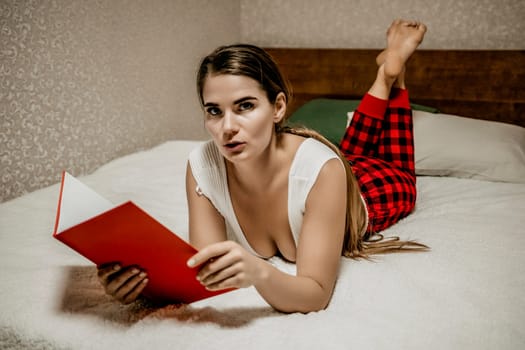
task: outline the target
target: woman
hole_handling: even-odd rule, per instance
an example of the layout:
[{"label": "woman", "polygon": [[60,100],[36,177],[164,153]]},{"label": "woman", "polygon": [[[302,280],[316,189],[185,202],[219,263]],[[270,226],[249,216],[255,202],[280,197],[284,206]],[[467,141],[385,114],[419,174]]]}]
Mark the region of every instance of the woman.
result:
[{"label": "woman", "polygon": [[[366,257],[371,254],[403,249],[420,250],[426,247],[417,243],[377,239],[376,233],[390,226],[413,211],[416,196],[411,113],[404,81],[405,63],[423,39],[427,27],[417,22],[395,21],[387,31],[387,48],[377,59],[379,67],[376,79],[355,113],[341,144],[341,152],[318,134],[310,130],[285,127],[285,115],[290,93],[276,64],[265,51],[250,45],[236,45],[219,48],[202,61],[197,78],[199,96],[205,113],[205,127],[213,139],[190,154],[187,171],[187,190],[189,213],[189,239],[199,252],[188,261],[188,266],[199,269],[198,279],[207,289],[214,290],[254,286],[263,298],[276,309],[286,312],[306,312],[324,309],[328,305],[337,277],[341,252],[347,257]],[[99,277],[107,292],[123,302],[135,301],[147,282],[147,275],[136,267],[122,269],[117,264],[99,268]],[[295,276],[282,272],[265,260],[276,255],[295,263],[298,269]]]}]

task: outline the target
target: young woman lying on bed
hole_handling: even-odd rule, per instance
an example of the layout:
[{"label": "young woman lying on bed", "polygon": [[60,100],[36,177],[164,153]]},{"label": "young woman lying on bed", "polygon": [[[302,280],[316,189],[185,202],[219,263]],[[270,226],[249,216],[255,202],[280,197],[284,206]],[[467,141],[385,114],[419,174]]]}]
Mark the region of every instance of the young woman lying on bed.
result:
[{"label": "young woman lying on bed", "polygon": [[[276,309],[286,312],[306,312],[323,309],[328,305],[336,281],[341,253],[347,257],[366,257],[372,254],[403,250],[425,250],[425,245],[396,239],[382,240],[378,233],[409,214],[413,210],[416,198],[412,119],[404,78],[405,64],[421,42],[426,31],[425,25],[417,22],[397,20],[387,30],[387,47],[377,58],[378,67],[377,77],[353,117],[339,150],[314,131],[305,129],[294,129],[284,126],[286,110],[290,92],[276,64],[269,55],[260,48],[249,45],[236,45],[219,48],[202,61],[197,79],[199,95],[205,114],[205,127],[213,139],[191,153],[187,170],[187,192],[189,211],[189,240],[200,251],[187,262],[190,267],[199,268],[198,279],[206,288],[213,290],[254,286],[263,298]],[[99,268],[99,278],[107,293],[126,304],[135,300],[147,284],[148,276],[137,267],[122,267],[117,264],[109,264]],[[295,276],[280,271],[265,260],[276,255],[295,263],[298,271]]]}]

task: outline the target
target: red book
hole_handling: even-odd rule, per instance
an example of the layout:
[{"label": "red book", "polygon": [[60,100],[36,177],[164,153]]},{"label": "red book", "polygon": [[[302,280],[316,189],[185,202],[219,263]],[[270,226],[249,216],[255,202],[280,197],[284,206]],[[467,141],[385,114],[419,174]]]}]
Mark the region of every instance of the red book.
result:
[{"label": "red book", "polygon": [[197,269],[187,267],[186,262],[197,250],[168,229],[131,201],[115,206],[65,171],[62,176],[61,188],[53,237],[61,241],[97,265],[113,262],[118,262],[123,266],[138,265],[147,272],[149,281],[142,294],[146,297],[156,301],[189,303],[220,294],[227,291],[212,292],[205,289],[196,279]]}]

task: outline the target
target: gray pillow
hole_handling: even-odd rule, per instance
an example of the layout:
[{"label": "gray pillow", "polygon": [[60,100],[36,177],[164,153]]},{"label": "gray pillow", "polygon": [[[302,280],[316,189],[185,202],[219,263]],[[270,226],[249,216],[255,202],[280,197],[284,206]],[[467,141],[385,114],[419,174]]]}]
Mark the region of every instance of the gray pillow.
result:
[{"label": "gray pillow", "polygon": [[525,183],[525,128],[519,126],[438,113],[437,114],[414,110],[414,127],[416,170],[416,175],[448,176],[493,181]]}]

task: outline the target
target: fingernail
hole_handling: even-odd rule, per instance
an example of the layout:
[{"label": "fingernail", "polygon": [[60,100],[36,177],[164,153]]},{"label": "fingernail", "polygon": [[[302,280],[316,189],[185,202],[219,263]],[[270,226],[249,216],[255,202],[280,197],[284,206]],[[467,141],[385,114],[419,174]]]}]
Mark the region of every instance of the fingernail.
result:
[{"label": "fingernail", "polygon": [[114,264],[113,269],[116,271],[120,270],[121,266],[120,268],[120,265],[115,265]]},{"label": "fingernail", "polygon": [[141,277],[145,277],[146,275],[146,273],[144,272],[142,272],[138,275]]},{"label": "fingernail", "polygon": [[193,267],[195,265],[195,261],[194,259],[190,259],[187,261],[187,265],[190,267]]},{"label": "fingernail", "polygon": [[142,283],[144,284],[148,283],[149,279],[147,278],[143,280]]},{"label": "fingernail", "polygon": [[131,272],[134,274],[136,274],[140,271],[138,269],[134,268],[134,270],[133,268]]}]

